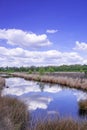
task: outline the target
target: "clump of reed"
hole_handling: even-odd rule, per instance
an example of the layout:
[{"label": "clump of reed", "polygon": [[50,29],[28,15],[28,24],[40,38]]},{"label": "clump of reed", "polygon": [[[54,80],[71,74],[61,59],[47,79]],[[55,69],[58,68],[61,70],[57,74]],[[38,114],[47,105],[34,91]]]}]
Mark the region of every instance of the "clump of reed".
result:
[{"label": "clump of reed", "polygon": [[1,77],[0,78],[0,95],[1,97],[1,92],[3,88],[5,85],[5,79]]},{"label": "clump of reed", "polygon": [[1,77],[0,78],[0,87],[6,86],[5,85],[5,79]]},{"label": "clump of reed", "polygon": [[74,120],[71,118],[66,119],[62,118],[63,119],[59,119],[49,120],[51,119],[43,120],[41,122],[41,120],[37,122],[38,123],[34,126],[33,127],[33,128],[29,130],[87,130],[87,121],[86,120],[84,121]]},{"label": "clump of reed", "polygon": [[79,108],[83,110],[86,110],[87,112],[87,99],[85,100],[80,100],[79,103]]},{"label": "clump of reed", "polygon": [[19,99],[8,97],[0,97],[0,130],[26,130],[27,128],[28,123],[29,119],[29,115],[27,110],[27,106],[21,101],[17,100]]},{"label": "clump of reed", "polygon": [[87,118],[87,99],[85,100],[81,100],[78,102],[79,108],[79,114],[82,116],[86,116]]},{"label": "clump of reed", "polygon": [[69,77],[65,76],[59,76],[61,75],[54,76],[50,74],[51,75],[45,75],[47,74],[41,75],[37,74],[33,74],[19,73],[13,73],[12,75],[14,76],[23,78],[27,80],[32,80],[44,82],[50,83],[64,85],[62,86],[67,86],[71,88],[82,89],[83,90],[87,90],[87,78],[82,78],[78,77],[72,78],[75,76],[69,76],[71,77],[67,76]]}]

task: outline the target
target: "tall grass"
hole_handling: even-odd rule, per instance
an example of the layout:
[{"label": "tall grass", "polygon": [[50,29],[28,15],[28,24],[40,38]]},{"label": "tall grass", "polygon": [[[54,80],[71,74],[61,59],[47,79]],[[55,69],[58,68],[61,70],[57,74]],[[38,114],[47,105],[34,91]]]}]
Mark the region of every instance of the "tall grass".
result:
[{"label": "tall grass", "polygon": [[87,112],[87,99],[85,100],[80,100],[79,103],[79,109],[86,110]]},{"label": "tall grass", "polygon": [[[17,99],[9,97],[0,97],[0,130],[87,130],[87,122],[85,119],[84,121],[74,120],[70,118],[66,119],[62,118],[56,118],[53,120],[49,119],[43,120],[38,120],[35,125],[32,125],[32,127],[28,127],[27,128],[28,124],[33,124],[33,122],[30,122],[29,119],[30,116],[27,110],[27,106],[21,101],[20,101]],[[31,75],[20,73],[14,73],[12,75],[24,78],[28,80],[35,80],[43,82],[56,83],[64,85],[71,87],[75,87],[74,88],[87,90],[87,79],[84,78],[82,79],[78,77],[76,78],[64,76],[59,76],[55,77],[50,75],[46,75],[30,74]],[[80,101],[79,104],[79,109],[87,111],[87,100],[83,101]],[[2,83],[1,87],[1,89],[4,84],[4,81],[3,84]],[[38,119],[38,114],[37,117]]]},{"label": "tall grass", "polygon": [[0,95],[1,97],[1,92],[3,88],[5,85],[5,79],[0,77]]},{"label": "tall grass", "polygon": [[27,106],[22,102],[14,98],[6,97],[0,97],[0,130],[26,130],[27,128],[28,123],[29,119],[28,111],[27,110]]},{"label": "tall grass", "polygon": [[66,118],[68,119],[61,118],[63,119],[58,119],[52,120],[48,119],[46,120],[38,121],[36,125],[32,125],[34,126],[30,129],[28,130],[87,130],[87,121],[86,120],[84,121],[79,121],[78,119],[78,121],[71,119],[73,118]]},{"label": "tall grass", "polygon": [[72,73],[70,74],[73,76],[62,76],[64,75],[60,76],[61,75],[54,76],[50,74],[51,75],[48,75],[44,74],[46,75],[32,74],[18,73],[13,73],[12,75],[14,76],[23,78],[27,80],[34,80],[38,81],[51,83],[58,84],[59,84],[73,88],[87,90],[87,78],[83,77],[84,78],[79,77],[75,77],[75,79],[73,75],[76,75]]},{"label": "tall grass", "polygon": [[79,113],[81,116],[85,116],[87,119],[87,99],[85,100],[81,100],[78,102],[79,108]]}]

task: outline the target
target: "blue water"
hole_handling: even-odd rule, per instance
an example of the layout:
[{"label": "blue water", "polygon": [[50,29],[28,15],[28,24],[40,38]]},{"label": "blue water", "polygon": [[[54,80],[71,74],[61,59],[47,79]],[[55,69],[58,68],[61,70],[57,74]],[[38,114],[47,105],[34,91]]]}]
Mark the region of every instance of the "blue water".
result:
[{"label": "blue water", "polygon": [[78,101],[83,99],[87,99],[87,93],[80,90],[72,89],[60,86],[60,85],[47,84],[31,81],[27,81],[22,78],[7,78],[6,81],[6,86],[9,86],[9,88],[4,88],[4,90],[2,92],[2,96],[5,95],[9,95],[15,97],[16,97],[21,100],[26,104],[27,104],[29,110],[33,116],[37,116],[42,118],[46,116],[60,116],[65,117],[69,116],[75,118],[76,118],[80,117],[79,112]]}]

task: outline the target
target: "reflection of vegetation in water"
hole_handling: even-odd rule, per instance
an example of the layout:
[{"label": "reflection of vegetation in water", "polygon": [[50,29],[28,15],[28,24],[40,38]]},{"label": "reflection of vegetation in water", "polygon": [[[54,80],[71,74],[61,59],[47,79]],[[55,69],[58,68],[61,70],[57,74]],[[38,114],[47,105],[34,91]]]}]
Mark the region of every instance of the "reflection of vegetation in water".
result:
[{"label": "reflection of vegetation in water", "polygon": [[44,90],[45,84],[42,82],[38,82],[39,87],[42,93]]},{"label": "reflection of vegetation in water", "polygon": [[85,110],[79,109],[79,116],[86,117],[87,117],[87,110]]},{"label": "reflection of vegetation in water", "polygon": [[41,91],[42,93],[44,91],[45,85],[48,85],[49,87],[49,89],[54,86],[52,85],[54,84],[48,83],[45,84],[44,82],[39,82],[36,84],[38,84]]}]

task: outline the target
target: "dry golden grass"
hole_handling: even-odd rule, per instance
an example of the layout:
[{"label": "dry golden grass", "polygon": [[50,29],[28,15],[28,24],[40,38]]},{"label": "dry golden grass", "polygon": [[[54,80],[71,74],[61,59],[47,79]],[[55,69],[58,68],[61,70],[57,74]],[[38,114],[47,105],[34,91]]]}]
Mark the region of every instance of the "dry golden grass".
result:
[{"label": "dry golden grass", "polygon": [[28,113],[26,105],[22,102],[14,98],[6,97],[0,97],[0,130],[26,130],[27,125],[29,117],[28,118]]},{"label": "dry golden grass", "polygon": [[81,121],[77,120],[79,121],[74,120],[71,118],[66,119],[62,118],[63,119],[59,119],[49,120],[51,119],[44,120],[40,121],[42,120],[38,121],[36,125],[32,125],[34,126],[30,129],[28,130],[87,130],[87,121],[85,120],[86,121]]},{"label": "dry golden grass", "polygon": [[3,88],[5,85],[5,79],[1,77],[0,78],[0,95],[1,97],[1,92]]},{"label": "dry golden grass", "polygon": [[[87,90],[87,78],[83,78],[77,77],[73,78],[73,76],[67,77],[68,76],[58,76],[48,75],[44,74],[46,75],[32,74],[18,73],[13,73],[12,75],[14,76],[23,78],[27,80],[32,80],[44,82],[50,83],[64,85],[62,86],[67,86],[71,88],[73,88]],[[73,75],[73,73],[71,74]]]},{"label": "dry golden grass", "polygon": [[87,111],[87,99],[85,100],[83,100],[79,101],[79,109]]}]

